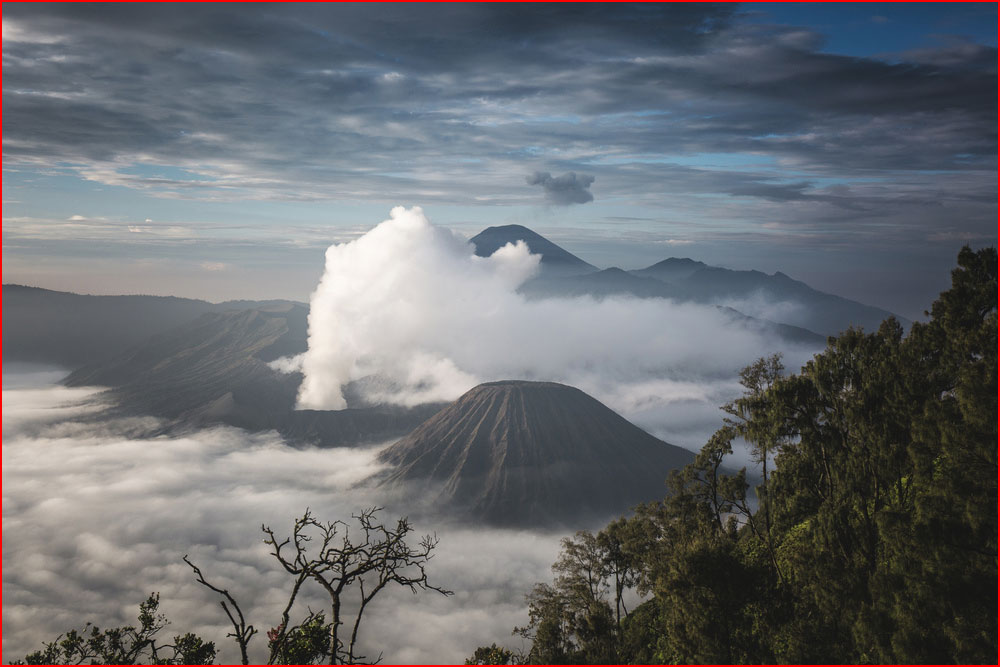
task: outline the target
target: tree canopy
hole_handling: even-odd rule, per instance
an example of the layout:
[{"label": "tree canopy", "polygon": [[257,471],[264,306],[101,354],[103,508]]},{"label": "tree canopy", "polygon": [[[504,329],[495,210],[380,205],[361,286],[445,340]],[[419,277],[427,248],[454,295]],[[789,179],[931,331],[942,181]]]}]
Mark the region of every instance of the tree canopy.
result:
[{"label": "tree canopy", "polygon": [[[995,248],[977,251],[962,249],[950,288],[933,305],[928,323],[915,323],[907,336],[891,317],[874,333],[851,328],[835,338],[797,374],[785,376],[778,356],[758,360],[740,373],[745,394],[723,408],[730,415],[690,466],[671,475],[665,500],[638,507],[634,516],[616,521],[595,536],[583,532],[564,542],[553,585],[541,584],[528,597],[530,626],[516,630],[534,641],[526,659],[531,662],[708,663],[991,663],[997,660],[997,259]],[[738,437],[748,444],[763,474],[752,495],[745,471],[726,471],[724,461]],[[629,613],[615,614],[610,593],[619,571],[645,600]]]}]

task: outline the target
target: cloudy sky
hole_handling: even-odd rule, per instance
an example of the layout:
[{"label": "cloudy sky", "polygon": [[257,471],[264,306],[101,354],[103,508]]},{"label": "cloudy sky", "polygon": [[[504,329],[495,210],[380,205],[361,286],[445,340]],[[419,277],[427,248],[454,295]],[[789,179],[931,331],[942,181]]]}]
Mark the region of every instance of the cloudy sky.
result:
[{"label": "cloudy sky", "polygon": [[421,206],[432,221],[470,236],[488,225],[518,223],[530,226],[595,265],[639,268],[669,256],[686,256],[724,266],[786,272],[815,286],[916,317],[945,285],[958,248],[996,243],[996,4],[958,4],[540,5],[48,5],[6,4],[3,14],[3,281],[98,293],[144,292],[221,299],[240,297],[307,298],[323,271],[324,248],[373,228],[394,205]]}]

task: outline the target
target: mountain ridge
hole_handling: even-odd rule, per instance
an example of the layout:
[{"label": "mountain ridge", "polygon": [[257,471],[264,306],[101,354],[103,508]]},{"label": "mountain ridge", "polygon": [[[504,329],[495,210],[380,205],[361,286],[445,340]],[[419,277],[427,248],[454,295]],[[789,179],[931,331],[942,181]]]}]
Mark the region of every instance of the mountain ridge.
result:
[{"label": "mountain ridge", "polygon": [[[884,319],[895,317],[905,328],[912,324],[909,320],[886,310],[819,290],[780,271],[770,274],[755,270],[737,270],[707,265],[688,258],[670,258],[646,268],[630,272],[635,276],[649,277],[663,282],[673,299],[733,307],[745,315],[761,320],[762,312],[754,312],[751,304],[741,302],[759,299],[774,303],[798,304],[799,308],[788,308],[781,316],[781,323],[811,330],[826,336],[836,335],[851,326],[860,326],[869,331],[876,330]],[[668,281],[661,277],[665,273],[652,270],[667,262],[691,262],[685,266],[694,269],[691,273]]]},{"label": "mountain ridge", "polygon": [[[755,270],[737,270],[714,266],[690,258],[669,257],[644,268],[626,271],[614,266],[600,270],[521,224],[487,228],[471,239],[479,256],[487,256],[506,243],[523,239],[534,254],[540,254],[542,270],[539,275],[523,284],[519,291],[529,298],[540,299],[558,297],[592,296],[598,298],[622,295],[644,298],[658,298],[723,306],[737,310],[745,317],[806,331],[821,342],[828,336],[835,335],[854,325],[873,331],[888,317],[894,317],[907,327],[910,321],[889,311],[818,290],[779,271],[771,275]],[[756,304],[755,300],[784,306],[780,318],[771,317],[766,303]],[[792,338],[800,342],[809,337],[797,334]]]},{"label": "mountain ridge", "polygon": [[42,363],[52,363],[72,369],[100,360],[112,358],[154,336],[168,332],[195,320],[203,314],[257,308],[276,311],[306,305],[291,300],[225,301],[218,303],[184,297],[135,294],[115,295],[98,295],[59,291],[6,282],[2,287],[3,317],[3,351],[5,358]]}]

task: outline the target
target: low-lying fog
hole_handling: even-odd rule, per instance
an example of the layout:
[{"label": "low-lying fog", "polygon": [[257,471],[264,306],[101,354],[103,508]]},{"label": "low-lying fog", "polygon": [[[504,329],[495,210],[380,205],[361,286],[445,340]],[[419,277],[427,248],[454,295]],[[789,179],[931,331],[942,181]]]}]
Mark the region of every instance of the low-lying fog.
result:
[{"label": "low-lying fog", "polygon": [[[161,609],[173,623],[163,635],[192,631],[217,641],[223,661],[239,660],[235,645],[223,637],[230,628],[214,594],[199,585],[181,558],[187,553],[213,583],[229,588],[262,633],[254,639],[258,661],[266,649],[265,631],[277,624],[289,580],[261,543],[261,522],[270,525],[278,535],[288,534],[293,520],[308,507],[321,519],[345,518],[379,501],[371,489],[352,486],[379,469],[373,457],[378,448],[320,450],[287,448],[275,434],[251,434],[234,428],[201,429],[183,437],[141,437],[156,421],[148,419],[92,421],[101,408],[94,389],[69,389],[48,384],[56,374],[28,376],[5,373],[3,396],[3,660],[17,659],[62,632],[91,620],[102,627],[135,622],[138,604],[153,590],[161,593]],[[388,663],[462,662],[479,645],[498,641],[519,647],[521,640],[510,636],[512,628],[527,621],[523,597],[535,581],[548,580],[561,534],[416,524],[414,536],[436,532],[441,541],[429,566],[430,581],[456,592],[447,598],[431,592],[387,591],[372,604],[361,633],[370,656],[382,650]],[[322,608],[322,597],[312,598],[313,609]]]}]

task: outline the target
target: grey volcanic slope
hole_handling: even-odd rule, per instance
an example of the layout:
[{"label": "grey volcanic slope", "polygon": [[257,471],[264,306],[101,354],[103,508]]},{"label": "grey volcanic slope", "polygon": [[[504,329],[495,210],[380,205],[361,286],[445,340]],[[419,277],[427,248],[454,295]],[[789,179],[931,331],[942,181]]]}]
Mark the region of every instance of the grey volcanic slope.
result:
[{"label": "grey volcanic slope", "polygon": [[678,285],[684,297],[697,301],[709,301],[722,298],[746,298],[757,293],[770,300],[795,302],[801,304],[801,310],[787,313],[782,318],[784,323],[802,327],[827,335],[836,335],[851,326],[861,326],[870,331],[877,330],[883,320],[893,315],[905,327],[911,324],[908,320],[885,310],[817,290],[780,272],[770,275],[757,271],[738,271],[715,267],[707,267],[697,271]]},{"label": "grey volcanic slope", "polygon": [[[645,277],[615,267],[587,274],[567,277],[540,277],[527,281],[518,291],[530,299],[589,296],[599,299],[617,296],[684,300],[679,296],[680,292],[675,285],[666,283],[658,279]],[[750,317],[732,308],[717,305],[716,307],[726,314],[731,325],[772,337],[778,337],[792,343],[821,346],[826,342],[826,337],[801,327]]]},{"label": "grey volcanic slope", "polygon": [[132,296],[98,296],[74,294],[18,285],[5,284],[2,289],[3,349],[4,358],[57,364],[70,368],[111,356],[156,334],[164,332],[219,308],[215,304],[193,299],[136,295]]},{"label": "grey volcanic slope", "polygon": [[515,243],[519,240],[524,241],[532,253],[541,255],[541,270],[544,275],[576,275],[594,271],[598,269],[533,231],[521,225],[491,226],[469,240],[474,244],[478,256],[487,257],[508,243]]},{"label": "grey volcanic slope", "polygon": [[206,314],[194,321],[153,338],[108,360],[87,365],[70,374],[64,382],[71,386],[94,385],[107,386],[119,412],[130,415],[151,415],[170,420],[172,426],[183,428],[216,424],[226,424],[252,430],[276,430],[291,441],[328,447],[386,440],[405,434],[438,409],[440,405],[414,407],[372,406],[336,411],[295,410],[295,400],[302,375],[279,373],[266,363],[280,355],[301,353],[306,347],[306,308],[300,305],[272,304],[268,310],[245,310]]},{"label": "grey volcanic slope", "polygon": [[382,484],[406,487],[437,506],[445,505],[449,514],[467,520],[482,520],[501,525],[532,525],[575,522],[588,517],[605,517],[622,514],[639,502],[663,498],[668,473],[694,460],[692,452],[663,442],[634,425],[579,389],[551,382],[505,381],[478,385],[418,427],[411,434],[380,453],[379,460],[397,467]]},{"label": "grey volcanic slope", "polygon": [[306,305],[284,300],[226,302],[217,304],[195,299],[142,295],[84,295],[5,283],[2,288],[3,354],[5,359],[56,364],[72,369],[120,355],[122,351],[142,343],[152,336],[168,332],[188,323],[207,313],[255,308],[270,311],[283,311],[295,306]]}]

